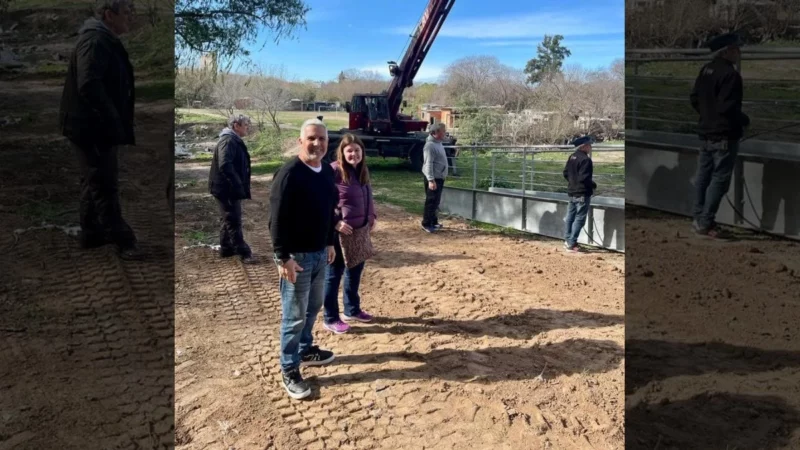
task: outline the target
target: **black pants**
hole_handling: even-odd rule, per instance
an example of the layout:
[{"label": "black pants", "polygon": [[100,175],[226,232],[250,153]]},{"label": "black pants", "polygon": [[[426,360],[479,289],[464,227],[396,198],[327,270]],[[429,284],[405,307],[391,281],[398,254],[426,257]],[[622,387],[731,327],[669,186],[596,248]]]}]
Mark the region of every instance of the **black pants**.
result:
[{"label": "black pants", "polygon": [[251,257],[251,250],[248,244],[244,241],[242,225],[242,204],[241,200],[227,200],[217,198],[220,211],[220,251],[223,255],[230,256],[237,254],[243,257]]},{"label": "black pants", "polygon": [[426,198],[424,208],[422,226],[427,227],[438,225],[437,209],[438,210],[443,190],[444,180],[439,178],[435,180],[437,186],[435,190],[429,189],[429,181],[423,177]]},{"label": "black pants", "polygon": [[114,146],[100,145],[93,143],[79,143],[73,142],[72,145],[76,152],[81,174],[80,217],[80,225],[85,243],[95,244],[105,242],[113,242],[122,247],[130,247],[137,243],[133,230],[122,217],[119,192],[118,148]]}]

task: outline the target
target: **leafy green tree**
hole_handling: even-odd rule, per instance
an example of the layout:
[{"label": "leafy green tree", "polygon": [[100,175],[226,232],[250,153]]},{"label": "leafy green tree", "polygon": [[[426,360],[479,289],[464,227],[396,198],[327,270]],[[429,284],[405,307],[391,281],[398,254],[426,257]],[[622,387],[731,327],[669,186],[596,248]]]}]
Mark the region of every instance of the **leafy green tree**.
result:
[{"label": "leafy green tree", "polygon": [[527,80],[529,84],[536,84],[549,79],[554,75],[561,72],[563,62],[567,57],[571,56],[571,52],[565,47],[561,45],[561,41],[565,38],[561,35],[545,35],[542,43],[537,46],[537,58],[529,60],[523,72],[528,76]]},{"label": "leafy green tree", "polygon": [[290,38],[297,27],[306,25],[306,16],[310,9],[302,0],[175,0],[175,41],[176,53],[181,52],[187,57],[207,52],[216,54],[218,62],[226,62],[229,67],[237,58],[246,63],[250,54],[246,46],[255,42],[262,28],[266,28],[272,31],[275,42],[285,37]]}]

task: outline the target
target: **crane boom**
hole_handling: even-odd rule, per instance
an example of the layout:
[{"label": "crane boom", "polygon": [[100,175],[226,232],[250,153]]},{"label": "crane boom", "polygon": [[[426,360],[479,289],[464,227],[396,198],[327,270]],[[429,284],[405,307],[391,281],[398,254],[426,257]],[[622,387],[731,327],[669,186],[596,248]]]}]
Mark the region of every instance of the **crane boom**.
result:
[{"label": "crane boom", "polygon": [[413,85],[413,81],[440,29],[456,0],[430,0],[413,34],[407,50],[399,66],[390,61],[390,73],[394,76],[387,92],[388,107],[391,120],[396,121],[399,113],[403,95],[405,89]]}]

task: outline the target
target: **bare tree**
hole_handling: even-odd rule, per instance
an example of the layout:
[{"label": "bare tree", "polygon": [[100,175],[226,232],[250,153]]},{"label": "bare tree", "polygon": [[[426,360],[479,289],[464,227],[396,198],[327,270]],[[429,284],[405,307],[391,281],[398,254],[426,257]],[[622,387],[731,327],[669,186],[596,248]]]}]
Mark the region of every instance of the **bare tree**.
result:
[{"label": "bare tree", "polygon": [[277,117],[278,112],[286,109],[292,97],[292,87],[286,79],[286,70],[282,67],[270,67],[258,68],[254,77],[249,86],[250,97],[254,98],[254,106],[256,113],[259,127],[262,127],[268,118],[279,135],[281,130]]},{"label": "bare tree", "polygon": [[184,102],[184,106],[191,107],[195,101],[207,102],[212,96],[215,86],[213,81],[211,72],[200,68],[191,67],[187,68],[182,68],[177,71],[175,79],[175,99]]},{"label": "bare tree", "polygon": [[228,73],[219,75],[214,85],[212,96],[214,101],[214,105],[222,115],[227,116],[234,114],[236,107],[237,100],[245,99],[249,82],[249,77],[237,74]]}]

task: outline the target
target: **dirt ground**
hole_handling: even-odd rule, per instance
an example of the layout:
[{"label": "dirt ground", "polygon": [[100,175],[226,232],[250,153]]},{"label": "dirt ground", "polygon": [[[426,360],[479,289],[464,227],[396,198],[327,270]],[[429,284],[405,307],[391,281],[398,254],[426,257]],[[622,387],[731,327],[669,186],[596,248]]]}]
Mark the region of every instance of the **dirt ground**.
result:
[{"label": "dirt ground", "polygon": [[[110,246],[88,251],[80,250],[72,227],[78,222],[79,174],[73,151],[59,134],[57,117],[64,77],[2,70],[0,74],[0,105],[4,115],[22,120],[0,127],[3,161],[0,165],[0,373],[0,449],[144,449],[171,449],[173,433],[172,406],[173,312],[172,218],[165,193],[172,167],[171,131],[173,100],[136,104],[138,146],[122,151],[120,181],[123,214],[137,234],[149,259],[137,262],[121,261]],[[54,60],[48,47],[70,48],[75,39],[70,33],[84,18],[71,10],[50,9],[45,12],[16,12],[8,17],[19,24],[14,33],[3,35],[4,42],[25,56],[27,64]],[[38,31],[36,24],[42,22],[56,31]]]},{"label": "dirt ground", "polygon": [[282,388],[278,363],[280,308],[277,271],[269,259],[271,248],[267,226],[269,177],[256,180],[253,201],[245,202],[245,236],[256,253],[266,259],[259,265],[243,265],[236,259],[220,259],[210,247],[192,246],[187,237],[202,235],[216,242],[217,216],[215,203],[206,193],[207,171],[182,163],[176,165],[176,183],[184,187],[176,193],[176,447],[180,449],[545,449],[623,449],[624,368],[623,329],[624,255],[605,252],[576,256],[560,253],[560,241],[519,239],[475,230],[456,220],[445,220],[445,231],[430,236],[419,230],[419,219],[389,205],[378,205],[379,223],[373,238],[380,254],[366,265],[362,287],[362,307],[379,318],[372,324],[354,325],[350,333],[336,336],[315,325],[315,342],[336,352],[337,359],[330,366],[302,369],[315,390],[310,400],[292,401]]},{"label": "dirt ground", "polygon": [[720,243],[689,238],[689,219],[628,208],[626,220],[626,366],[626,449],[800,449],[800,258],[800,243],[769,239],[740,232],[738,242]]}]

